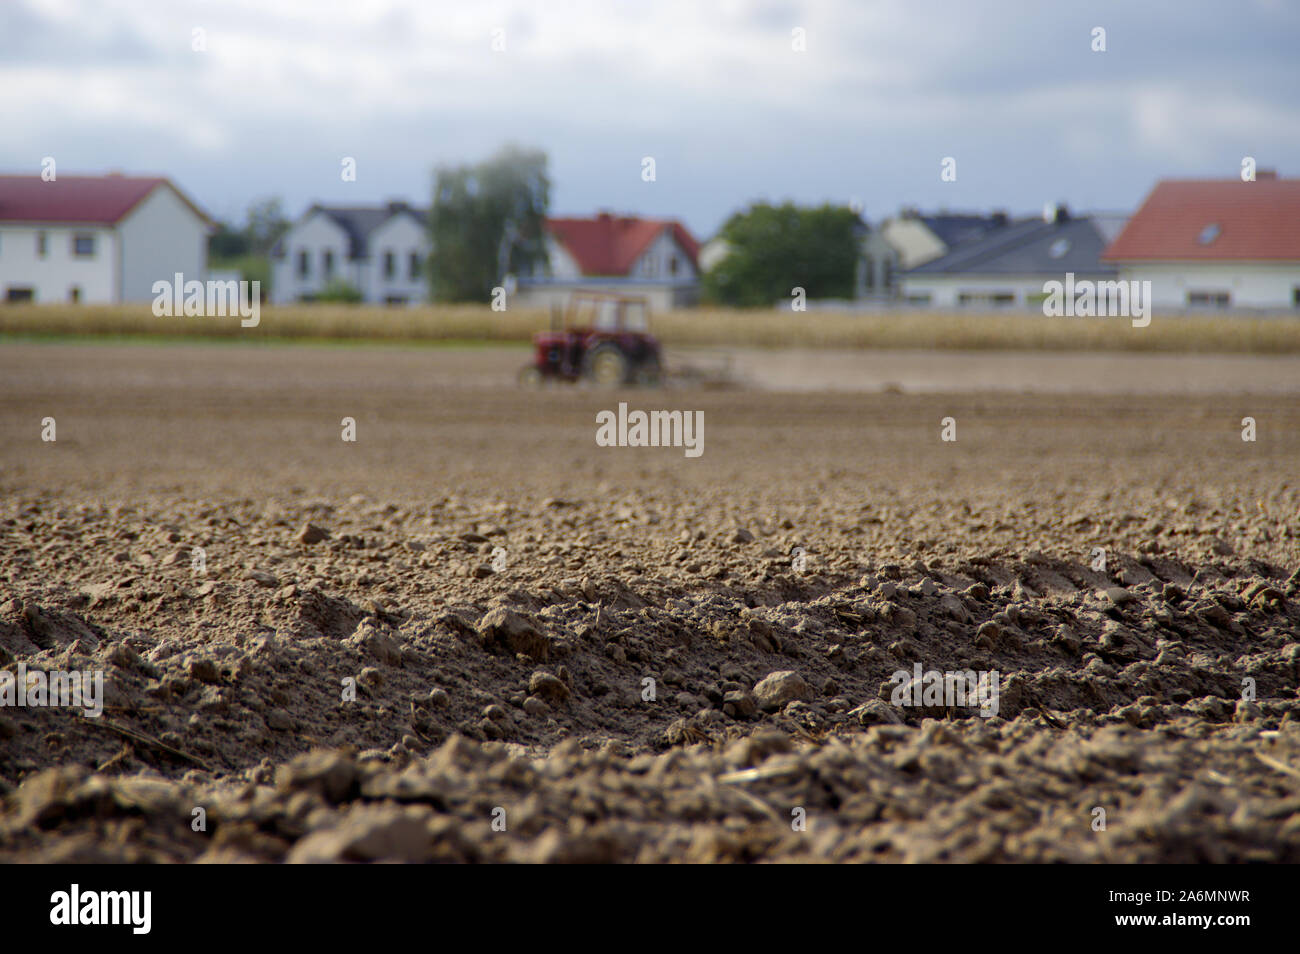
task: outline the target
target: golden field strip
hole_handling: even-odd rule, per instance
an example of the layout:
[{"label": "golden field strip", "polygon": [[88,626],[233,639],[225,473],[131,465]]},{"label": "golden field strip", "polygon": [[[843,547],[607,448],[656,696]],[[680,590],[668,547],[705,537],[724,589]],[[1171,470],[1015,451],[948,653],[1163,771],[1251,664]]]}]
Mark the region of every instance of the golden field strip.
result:
[{"label": "golden field strip", "polygon": [[[1288,354],[1300,353],[1300,315],[1254,316],[1230,315],[1155,315],[1149,327],[1133,328],[1125,318],[1048,318],[1036,313],[983,313],[923,311],[867,312],[805,312],[703,308],[663,312],[654,318],[653,329],[669,346],[724,346],[776,348],[996,350],[1055,350]],[[479,305],[442,305],[412,308],[333,305],[266,306],[256,327],[244,328],[237,317],[156,317],[147,304],[125,306],[7,305],[0,308],[0,336],[155,336],[241,340],[272,339],[430,343],[445,342],[527,342],[533,333],[549,326],[549,313],[538,308],[497,312]]]}]

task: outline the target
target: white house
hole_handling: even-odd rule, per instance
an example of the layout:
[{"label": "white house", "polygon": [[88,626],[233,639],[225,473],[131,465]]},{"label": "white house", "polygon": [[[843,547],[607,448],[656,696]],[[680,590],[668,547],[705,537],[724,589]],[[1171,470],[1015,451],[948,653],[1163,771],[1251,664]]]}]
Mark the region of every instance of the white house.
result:
[{"label": "white house", "polygon": [[160,280],[173,281],[177,272],[187,280],[207,280],[207,239],[213,227],[211,219],[165,177],[61,176],[47,182],[39,176],[0,176],[0,301],[116,303],[153,300],[153,283]]},{"label": "white house", "polygon": [[429,301],[429,285],[426,269],[431,247],[427,224],[427,213],[402,202],[392,202],[380,207],[332,207],[314,204],[278,241],[272,251],[272,301],[278,304],[312,300],[332,283],[343,282],[356,288],[365,302],[404,305]]},{"label": "white house", "polygon": [[575,290],[605,291],[646,297],[654,310],[665,310],[697,303],[699,295],[699,244],[684,226],[675,221],[647,219],[601,213],[593,218],[547,218],[546,223],[547,266],[516,277],[516,302],[530,306],[562,305]]},{"label": "white house", "polygon": [[1167,309],[1240,309],[1285,310],[1300,309],[1300,179],[1278,179],[1275,173],[1260,170],[1255,181],[1227,180],[1168,180],[1160,182],[1104,254],[1104,260],[1118,267],[1121,279],[1151,281],[1152,307]]},{"label": "white house", "polygon": [[1124,222],[1122,217],[1106,214],[1074,217],[1064,205],[1050,205],[1042,216],[1008,221],[984,232],[982,236],[955,243],[946,254],[902,273],[900,280],[902,298],[912,304],[943,308],[973,307],[977,308],[1037,306],[1043,300],[1045,284],[1050,281],[1064,281],[1068,272],[1080,280],[1098,281],[1115,280],[1117,267],[1101,260],[1102,252]]}]

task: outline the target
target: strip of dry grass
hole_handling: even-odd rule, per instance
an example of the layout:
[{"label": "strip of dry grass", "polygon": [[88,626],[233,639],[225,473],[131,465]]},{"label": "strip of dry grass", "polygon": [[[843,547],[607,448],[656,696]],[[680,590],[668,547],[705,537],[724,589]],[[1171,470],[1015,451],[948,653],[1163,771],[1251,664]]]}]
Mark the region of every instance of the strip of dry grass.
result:
[{"label": "strip of dry grass", "polygon": [[[756,311],[703,308],[664,313],[655,318],[654,331],[670,346],[716,346],[890,349],[994,350],[1065,350],[1230,353],[1300,353],[1300,316],[1257,317],[1221,315],[1154,317],[1148,328],[1134,328],[1126,318],[1047,318],[1034,313],[900,312],[872,313]],[[300,305],[263,308],[257,328],[243,328],[238,318],[154,317],[148,304],[114,306],[0,305],[0,335],[53,336],[169,336],[220,338],[233,340],[284,339],[391,342],[524,342],[549,323],[544,310],[516,309],[499,313],[477,304],[412,308],[330,305]]]}]

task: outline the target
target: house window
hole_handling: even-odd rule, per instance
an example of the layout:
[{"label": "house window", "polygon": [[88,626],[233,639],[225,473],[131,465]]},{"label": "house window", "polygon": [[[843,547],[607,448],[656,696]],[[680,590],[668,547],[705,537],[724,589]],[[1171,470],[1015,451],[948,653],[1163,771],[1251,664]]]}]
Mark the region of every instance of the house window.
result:
[{"label": "house window", "polygon": [[875,263],[872,256],[865,256],[864,261],[864,268],[865,276],[864,287],[868,290],[874,289],[875,283]]},{"label": "house window", "polygon": [[396,255],[391,251],[385,251],[383,261],[383,278],[390,280],[396,276]]},{"label": "house window", "polygon": [[1002,306],[1013,305],[1015,301],[1015,295],[1011,292],[960,292],[957,297],[958,305]]},{"label": "house window", "polygon": [[323,273],[326,280],[332,279],[334,271],[334,254],[332,250],[325,250],[323,254]]},{"label": "house window", "polygon": [[34,290],[29,287],[9,287],[6,292],[6,301],[12,303],[33,301],[34,297]]},{"label": "house window", "polygon": [[1230,293],[1226,291],[1189,291],[1187,295],[1187,303],[1189,307],[1226,308],[1230,305]]},{"label": "house window", "polygon": [[657,266],[658,262],[656,257],[652,254],[646,257],[643,261],[643,273],[645,277],[652,278],[657,277]]},{"label": "house window", "polygon": [[421,255],[417,252],[411,252],[409,256],[409,265],[408,272],[410,281],[415,281],[420,277],[421,269]]},{"label": "house window", "polygon": [[41,231],[36,234],[36,249],[37,257],[43,259],[47,257],[47,235],[45,231]]},{"label": "house window", "polygon": [[75,257],[93,257],[95,253],[95,237],[91,234],[86,234],[77,234],[73,236],[73,253]]},{"label": "house window", "polygon": [[81,290],[79,286],[71,286],[69,290],[69,302],[75,304],[79,303],[81,299]]},{"label": "house window", "polygon": [[887,291],[893,288],[895,280],[895,266],[892,258],[888,257],[883,259],[883,265],[882,288]]},{"label": "house window", "polygon": [[308,250],[301,250],[298,254],[298,266],[297,273],[300,278],[305,278],[309,276],[310,272],[310,256]]},{"label": "house window", "polygon": [[404,306],[410,302],[406,296],[396,295],[388,295],[384,300],[386,305],[393,306]]},{"label": "house window", "polygon": [[1293,286],[1293,307],[1300,308],[1300,286]]},{"label": "house window", "polygon": [[674,254],[669,257],[669,274],[674,276],[677,275],[679,266],[678,259]]}]

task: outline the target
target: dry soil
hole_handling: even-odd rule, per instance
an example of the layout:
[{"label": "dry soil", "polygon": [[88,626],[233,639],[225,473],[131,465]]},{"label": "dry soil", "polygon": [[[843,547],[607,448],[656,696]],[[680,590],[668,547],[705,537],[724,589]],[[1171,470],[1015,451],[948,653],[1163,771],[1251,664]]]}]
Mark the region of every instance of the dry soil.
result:
[{"label": "dry soil", "polygon": [[[0,708],[0,861],[1300,861],[1300,487],[1300,396],[1234,369],[1231,388],[1181,387],[1176,395],[1145,393],[1141,363],[1124,365],[1135,386],[1028,394],[993,390],[849,392],[516,390],[506,382],[523,352],[359,348],[22,344],[0,344],[0,665],[10,671],[103,671],[105,712],[93,719],[70,707]],[[704,411],[704,450],[597,447],[595,413],[622,400],[634,408]],[[893,673],[923,670],[998,673],[998,715],[942,701],[894,705]],[[1242,418],[1255,419],[1256,441],[1242,441]],[[55,418],[56,441],[42,441],[43,418]],[[356,442],[342,441],[343,418],[355,420]],[[953,418],[956,441],[941,440],[943,418]]]}]

